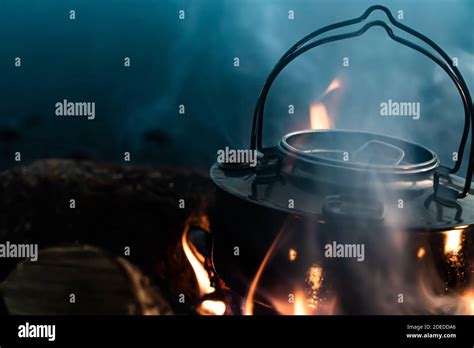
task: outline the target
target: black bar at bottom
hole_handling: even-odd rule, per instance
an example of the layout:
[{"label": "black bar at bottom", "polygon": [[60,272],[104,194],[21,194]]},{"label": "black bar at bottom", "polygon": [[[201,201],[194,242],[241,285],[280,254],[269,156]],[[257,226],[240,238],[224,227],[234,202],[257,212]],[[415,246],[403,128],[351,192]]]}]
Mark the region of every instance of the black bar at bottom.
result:
[{"label": "black bar at bottom", "polygon": [[[462,344],[472,347],[474,343],[474,316],[292,316],[214,317],[180,316],[131,317],[106,316],[0,316],[0,345],[40,343],[42,347],[51,343],[76,344],[92,343],[111,344],[169,344],[186,343],[201,344],[250,343],[263,344],[284,343],[290,345],[301,344],[353,344],[386,343],[390,344],[433,345],[439,344],[452,346]],[[32,329],[32,325],[55,325],[55,334],[54,341],[47,338],[18,337],[22,328],[23,334],[30,329],[28,335],[43,331],[46,337],[46,327]]]}]

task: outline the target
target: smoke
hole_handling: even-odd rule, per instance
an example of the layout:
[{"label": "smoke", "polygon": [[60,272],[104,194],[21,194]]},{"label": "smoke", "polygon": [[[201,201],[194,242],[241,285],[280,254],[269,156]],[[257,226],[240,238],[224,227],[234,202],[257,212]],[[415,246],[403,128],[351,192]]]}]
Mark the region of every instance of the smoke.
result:
[{"label": "smoke", "polygon": [[[281,55],[296,41],[311,31],[334,22],[358,16],[373,2],[346,0],[319,0],[256,2],[251,0],[169,1],[108,1],[99,4],[82,2],[60,3],[50,0],[28,4],[11,0],[1,2],[0,30],[13,34],[3,40],[0,88],[5,91],[0,104],[0,127],[20,132],[22,137],[12,147],[23,150],[26,159],[69,156],[72,152],[107,160],[120,160],[124,151],[131,151],[135,161],[156,164],[170,164],[205,168],[213,162],[218,147],[248,147],[254,106],[263,81]],[[334,117],[337,128],[361,129],[395,135],[417,141],[435,150],[448,163],[457,147],[463,120],[461,104],[454,87],[430,61],[389,40],[381,29],[372,29],[363,37],[322,46],[298,58],[278,78],[267,102],[265,125],[265,144],[274,144],[287,132],[307,123],[309,105],[337,75],[342,77],[344,93]],[[459,67],[471,87],[474,78],[472,24],[473,4],[466,0],[445,2],[425,0],[416,2],[400,0],[384,2],[393,11],[404,10],[404,23],[426,34],[452,55],[459,56]],[[98,115],[94,123],[60,122],[54,119],[52,104],[64,98],[75,101],[96,101]],[[378,114],[379,104],[387,98],[421,102],[422,114],[420,121],[382,119]],[[22,70],[11,68],[11,58],[20,55],[23,61]],[[150,141],[147,132],[161,133],[163,142]],[[25,128],[25,119],[39,119],[34,127]],[[76,20],[72,22],[67,18],[70,8],[76,9]],[[127,70],[123,67],[123,57],[130,57],[132,66]],[[342,57],[349,57],[350,67],[342,68]],[[289,117],[288,104],[295,105],[295,114]],[[179,105],[186,105],[186,115],[178,114]],[[186,12],[185,20],[178,19],[180,9]],[[240,58],[240,67],[233,66],[235,57]],[[288,18],[290,10],[294,11],[294,21]],[[442,149],[438,141],[441,136],[444,140]],[[373,18],[383,18],[381,14],[374,14]]]}]

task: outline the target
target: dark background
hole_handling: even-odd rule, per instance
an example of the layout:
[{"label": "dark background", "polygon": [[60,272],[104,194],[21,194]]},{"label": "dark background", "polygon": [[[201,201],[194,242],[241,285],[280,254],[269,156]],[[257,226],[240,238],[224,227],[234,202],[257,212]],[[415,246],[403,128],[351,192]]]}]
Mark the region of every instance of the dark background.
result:
[{"label": "dark background", "polygon": [[[144,0],[61,1],[57,0],[1,0],[0,8],[0,134],[0,168],[4,169],[15,165],[13,153],[21,150],[23,162],[52,157],[81,157],[120,162],[124,151],[131,151],[133,163],[190,167],[204,171],[215,160],[217,149],[227,146],[248,147],[253,109],[262,83],[272,67],[287,48],[307,33],[334,22],[359,16],[374,1],[356,0],[202,0],[198,1]],[[332,80],[338,76],[344,86],[324,100],[338,128],[374,131],[410,139],[434,149],[450,166],[451,153],[457,149],[463,122],[462,103],[447,75],[426,58],[390,40],[382,29],[374,28],[362,37],[330,44],[307,53],[288,67],[277,81],[268,101],[266,124],[266,144],[275,143],[285,133],[308,125],[308,105],[319,99]],[[386,1],[379,2],[390,7],[393,13],[403,9],[405,18],[402,22],[429,36],[451,55],[459,58],[459,67],[471,89],[474,84],[474,2],[467,0]],[[379,103],[390,98],[395,101],[421,101],[421,119],[415,122],[409,118],[382,118],[379,114]],[[64,99],[71,101],[92,101],[96,103],[96,119],[55,117],[53,104]],[[14,57],[22,57],[22,68],[14,67]],[[131,57],[131,68],[123,67],[123,57]],[[350,57],[350,67],[342,68],[342,57]],[[295,116],[288,116],[288,104],[295,104]],[[186,105],[186,115],[178,114],[178,104]],[[186,20],[179,20],[177,12],[182,9],[186,11]],[[240,68],[233,67],[233,57],[240,57]],[[295,20],[288,20],[288,10],[295,10]],[[76,10],[76,20],[69,20],[70,9]],[[380,12],[370,18],[384,18]]]}]

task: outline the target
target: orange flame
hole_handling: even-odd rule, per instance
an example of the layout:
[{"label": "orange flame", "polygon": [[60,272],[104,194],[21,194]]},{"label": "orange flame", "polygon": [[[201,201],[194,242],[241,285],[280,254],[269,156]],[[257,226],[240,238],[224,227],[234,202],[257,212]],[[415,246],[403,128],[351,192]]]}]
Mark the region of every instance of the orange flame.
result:
[{"label": "orange flame", "polygon": [[457,255],[461,249],[462,247],[462,230],[456,229],[458,230],[451,230],[444,233],[446,237],[444,251],[446,255],[450,254],[453,255]]},{"label": "orange flame", "polygon": [[425,256],[426,252],[426,250],[422,247],[420,247],[417,252],[417,258],[421,259],[422,258]]},{"label": "orange flame", "polygon": [[[193,244],[189,242],[188,237],[191,223],[187,222],[181,239],[183,250],[195,274],[199,289],[199,293],[201,297],[215,292],[215,288],[211,284],[210,277],[204,266],[205,260],[204,256],[200,254]],[[215,300],[204,300],[198,308],[198,313],[205,315],[223,315],[226,310],[226,305],[223,301]],[[206,217],[203,217],[201,222],[207,227],[208,222]]]},{"label": "orange flame", "polygon": [[[311,104],[309,109],[310,115],[310,125],[311,129],[329,129],[333,128],[333,123],[329,115],[328,111],[326,107],[323,103],[319,102],[314,102],[316,103]],[[339,89],[341,86],[341,81],[336,78],[330,84],[324,92],[322,98],[329,94],[333,91]]]},{"label": "orange flame", "polygon": [[[314,264],[308,268],[304,281],[305,287],[300,286],[296,286],[294,293],[288,294],[288,298],[284,300],[284,296],[279,297],[275,296],[268,296],[267,299],[271,303],[271,307],[280,314],[285,315],[303,315],[326,314],[335,314],[336,300],[334,296],[327,298],[321,295],[320,291],[323,285],[324,277],[324,273],[323,269],[320,265]],[[245,300],[244,311],[245,315],[254,315],[255,294],[261,278],[270,260],[274,254],[287,230],[287,224],[285,224],[270,246],[265,255],[252,282]],[[296,249],[289,248],[288,260],[293,263],[296,259],[297,255]],[[281,291],[279,295],[284,295]]]},{"label": "orange flame", "polygon": [[341,81],[337,78],[332,81],[323,94],[323,96],[325,96],[329,94],[331,92],[341,87]]},{"label": "orange flame", "polygon": [[300,290],[299,291],[295,292],[294,309],[294,315],[308,315],[307,308],[306,298],[304,292]]},{"label": "orange flame", "polygon": [[203,264],[204,264],[204,257],[196,251],[194,247],[189,243],[188,238],[189,228],[186,228],[182,236],[182,244],[183,250],[194,271],[199,288],[199,292],[201,296],[214,292],[215,288],[210,285],[210,280],[209,275]]},{"label": "orange flame", "polygon": [[288,252],[288,257],[289,261],[295,261],[297,258],[298,253],[297,253],[296,249],[292,248],[290,248]]},{"label": "orange flame", "polygon": [[200,305],[198,309],[198,312],[203,315],[224,315],[226,311],[226,305],[223,301],[215,300],[204,300]]},{"label": "orange flame", "polygon": [[284,229],[282,229],[272,243],[270,247],[267,251],[261,264],[250,286],[247,296],[245,300],[244,315],[253,315],[253,309],[255,293],[259,282],[265,268],[271,256],[283,233]]},{"label": "orange flame", "polygon": [[474,289],[473,291],[469,291],[462,296],[462,300],[466,307],[466,313],[464,314],[470,315],[474,315]]},{"label": "orange flame", "polygon": [[332,123],[327,110],[324,104],[320,103],[315,103],[310,106],[310,125],[311,129],[328,129],[332,128]]}]

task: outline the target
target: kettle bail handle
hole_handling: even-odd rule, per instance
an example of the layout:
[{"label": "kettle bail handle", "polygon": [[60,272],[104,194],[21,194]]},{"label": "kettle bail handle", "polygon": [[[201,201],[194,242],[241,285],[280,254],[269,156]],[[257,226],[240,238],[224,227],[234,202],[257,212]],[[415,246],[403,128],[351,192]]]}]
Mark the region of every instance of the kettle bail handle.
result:
[{"label": "kettle bail handle", "polygon": [[[362,35],[372,27],[382,27],[391,39],[419,52],[432,60],[446,72],[454,83],[462,99],[465,117],[464,127],[458,150],[458,159],[453,168],[448,168],[449,175],[458,172],[463,162],[463,157],[470,130],[471,130],[471,137],[468,160],[468,165],[465,183],[462,191],[455,194],[456,198],[464,198],[470,191],[474,168],[474,126],[472,129],[470,123],[474,124],[474,108],[468,87],[459,69],[453,65],[450,56],[430,39],[417,31],[397,21],[386,6],[375,5],[368,8],[360,17],[335,23],[319,29],[305,36],[291,47],[280,59],[268,76],[261,90],[254,113],[251,136],[251,149],[257,151],[264,162],[265,154],[270,151],[262,146],[264,110],[266,100],[272,85],[276,78],[286,66],[303,53],[321,45]],[[406,39],[395,35],[391,27],[383,20],[370,21],[360,29],[352,32],[330,36],[313,41],[316,37],[329,31],[363,22],[377,9],[385,13],[390,23],[401,30],[419,39],[436,51],[440,57],[434,55],[424,48]],[[439,187],[439,182],[440,175],[434,175],[435,188]]]}]

